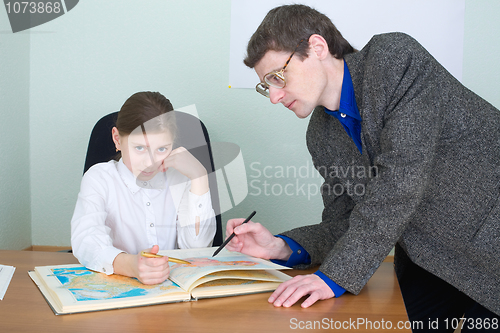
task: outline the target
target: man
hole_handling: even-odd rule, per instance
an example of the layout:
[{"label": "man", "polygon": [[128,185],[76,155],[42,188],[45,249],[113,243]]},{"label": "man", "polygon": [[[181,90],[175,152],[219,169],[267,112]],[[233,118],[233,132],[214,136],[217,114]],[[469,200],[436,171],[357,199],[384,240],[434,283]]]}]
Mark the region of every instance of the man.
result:
[{"label": "man", "polygon": [[[321,264],[316,274],[299,276],[281,285],[268,300],[276,306],[290,306],[306,295],[310,295],[301,305],[306,308],[318,300],[339,296],[346,290],[357,295],[394,246],[396,271],[410,320],[433,321],[439,317],[439,328],[445,331],[447,319],[464,317],[498,323],[500,311],[500,187],[500,114],[498,110],[466,88],[442,67],[420,44],[406,34],[396,33],[375,36],[360,52],[351,47],[326,16],[306,5],[279,6],[269,12],[249,42],[245,64],[255,70],[261,80],[256,89],[273,103],[281,103],[301,118],[311,117],[307,133],[307,142],[314,164],[325,180],[322,190],[324,209],[321,223],[292,230],[276,237],[259,224],[251,222],[241,226],[242,219],[229,220],[226,234],[237,233],[227,248],[265,258],[284,260],[285,264],[299,268]],[[354,172],[338,173],[339,168]]]}]

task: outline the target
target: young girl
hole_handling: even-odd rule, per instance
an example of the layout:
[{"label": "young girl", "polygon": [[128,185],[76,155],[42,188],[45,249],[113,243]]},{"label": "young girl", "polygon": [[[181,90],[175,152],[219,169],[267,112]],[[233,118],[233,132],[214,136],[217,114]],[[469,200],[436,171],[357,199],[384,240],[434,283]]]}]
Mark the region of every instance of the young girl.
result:
[{"label": "young girl", "polygon": [[215,215],[211,205],[207,173],[203,165],[183,147],[172,150],[176,130],[174,110],[168,99],[159,93],[149,92],[140,92],[131,96],[123,105],[111,134],[117,150],[121,152],[121,160],[97,164],[90,168],[83,177],[80,191],[71,223],[71,240],[74,256],[87,268],[108,274],[114,273],[138,278],[144,284],[162,283],[169,275],[168,258],[147,258],[140,255],[143,250],[154,253],[162,249],[205,247],[211,246],[215,231]]}]

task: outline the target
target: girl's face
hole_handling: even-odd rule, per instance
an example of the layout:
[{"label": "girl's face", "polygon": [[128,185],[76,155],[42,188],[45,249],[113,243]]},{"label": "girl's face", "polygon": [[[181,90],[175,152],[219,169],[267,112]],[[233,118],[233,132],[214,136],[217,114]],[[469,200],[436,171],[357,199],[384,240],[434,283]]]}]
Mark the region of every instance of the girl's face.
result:
[{"label": "girl's face", "polygon": [[138,131],[134,131],[129,135],[120,136],[116,127],[113,130],[113,138],[116,148],[121,150],[123,162],[138,180],[147,181],[153,178],[156,174],[162,170],[162,161],[169,156],[172,150],[173,142],[173,138],[170,132],[166,131],[155,133],[149,133],[143,134],[140,127]]}]

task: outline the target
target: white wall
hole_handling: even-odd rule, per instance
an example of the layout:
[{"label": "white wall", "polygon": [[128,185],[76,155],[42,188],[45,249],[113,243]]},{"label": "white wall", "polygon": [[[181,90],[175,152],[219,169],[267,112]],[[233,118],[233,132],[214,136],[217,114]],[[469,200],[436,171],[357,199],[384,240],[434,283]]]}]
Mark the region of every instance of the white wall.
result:
[{"label": "white wall", "polygon": [[[307,186],[314,190],[321,182],[313,170],[305,144],[306,120],[300,120],[282,106],[272,104],[251,89],[228,89],[230,8],[230,0],[187,0],[183,1],[159,0],[85,0],[62,17],[30,30],[31,34],[9,33],[5,13],[0,8],[1,86],[0,105],[2,132],[0,139],[0,249],[19,249],[30,245],[30,224],[32,245],[68,246],[70,242],[70,222],[79,187],[89,135],[93,125],[103,115],[119,109],[126,98],[135,92],[145,90],[161,91],[177,107],[195,104],[200,117],[209,129],[212,141],[230,141],[241,147],[250,181],[254,181],[247,197],[239,206],[223,214],[223,222],[233,217],[243,217],[257,209],[255,220],[263,223],[275,232],[320,221],[322,202],[318,193],[307,198]],[[496,0],[482,1],[466,0],[463,83],[500,108],[500,63],[496,60],[500,45],[500,5]],[[264,191],[264,181],[278,189],[290,183],[295,190],[294,195],[256,195],[256,187]],[[281,177],[273,174],[281,168],[293,167],[305,177]],[[271,167],[271,178],[256,175],[267,166]]]},{"label": "white wall", "polygon": [[463,83],[469,88],[498,108],[500,108],[500,64],[498,55],[500,54],[500,22],[499,18],[500,10],[500,1],[490,0],[482,0],[480,1],[466,0],[464,46]]}]

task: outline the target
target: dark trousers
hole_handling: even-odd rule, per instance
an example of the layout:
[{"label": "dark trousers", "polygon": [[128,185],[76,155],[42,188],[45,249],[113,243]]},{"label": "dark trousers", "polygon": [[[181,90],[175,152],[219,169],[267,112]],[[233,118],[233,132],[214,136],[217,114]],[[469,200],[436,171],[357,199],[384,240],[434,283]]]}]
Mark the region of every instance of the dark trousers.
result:
[{"label": "dark trousers", "polygon": [[[462,332],[500,332],[500,317],[482,306],[448,283],[423,269],[410,260],[402,248],[396,245],[395,268],[408,316],[413,328],[412,332],[454,332],[457,327],[462,327]],[[460,318],[465,318],[464,322],[460,323]]]}]

